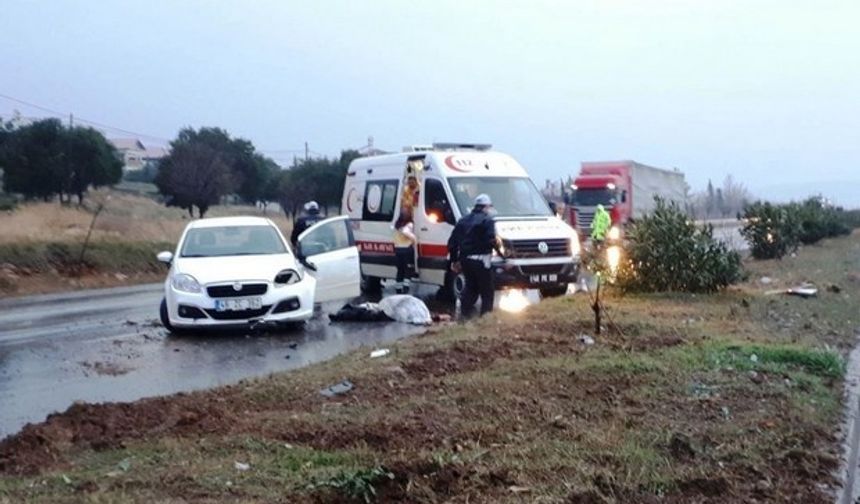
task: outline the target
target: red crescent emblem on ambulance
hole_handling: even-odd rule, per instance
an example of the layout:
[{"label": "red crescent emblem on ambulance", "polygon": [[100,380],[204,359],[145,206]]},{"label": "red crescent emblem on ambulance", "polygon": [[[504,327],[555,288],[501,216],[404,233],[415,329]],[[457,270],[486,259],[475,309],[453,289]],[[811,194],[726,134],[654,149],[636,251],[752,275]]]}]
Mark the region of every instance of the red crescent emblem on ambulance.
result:
[{"label": "red crescent emblem on ambulance", "polygon": [[455,160],[455,155],[450,155],[445,158],[444,162],[447,166],[453,170],[464,173],[470,172],[472,167],[471,164],[471,160],[465,159],[460,158]]}]

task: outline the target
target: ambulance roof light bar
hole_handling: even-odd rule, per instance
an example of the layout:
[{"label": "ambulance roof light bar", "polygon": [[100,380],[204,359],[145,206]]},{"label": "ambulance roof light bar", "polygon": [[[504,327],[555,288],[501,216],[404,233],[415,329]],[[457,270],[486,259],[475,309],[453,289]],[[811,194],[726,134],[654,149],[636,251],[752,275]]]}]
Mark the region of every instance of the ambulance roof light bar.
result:
[{"label": "ambulance roof light bar", "polygon": [[402,152],[421,152],[432,151],[435,147],[432,145],[412,145],[403,147]]},{"label": "ambulance roof light bar", "polygon": [[492,144],[468,143],[433,143],[432,146],[433,150],[438,150],[442,151],[449,150],[466,150],[487,151],[492,148]]}]

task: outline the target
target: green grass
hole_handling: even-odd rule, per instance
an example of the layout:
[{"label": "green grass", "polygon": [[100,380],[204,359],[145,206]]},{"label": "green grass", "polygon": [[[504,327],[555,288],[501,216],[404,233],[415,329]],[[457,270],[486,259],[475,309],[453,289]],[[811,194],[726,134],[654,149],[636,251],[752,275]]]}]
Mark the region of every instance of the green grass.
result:
[{"label": "green grass", "polygon": [[792,345],[729,344],[720,344],[712,347],[709,353],[709,359],[715,366],[730,366],[740,370],[754,370],[775,373],[782,373],[801,370],[810,375],[827,378],[841,378],[845,372],[845,361],[839,354],[832,350],[823,350]]}]

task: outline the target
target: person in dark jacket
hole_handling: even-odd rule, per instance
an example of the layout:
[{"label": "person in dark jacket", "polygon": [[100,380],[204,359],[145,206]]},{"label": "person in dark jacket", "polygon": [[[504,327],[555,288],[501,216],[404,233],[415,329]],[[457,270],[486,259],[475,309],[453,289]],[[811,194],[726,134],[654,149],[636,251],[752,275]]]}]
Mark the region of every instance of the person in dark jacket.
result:
[{"label": "person in dark jacket", "polygon": [[499,249],[492,212],[492,202],[488,194],[480,194],[475,200],[475,206],[469,214],[460,219],[453,230],[448,242],[448,247],[452,270],[456,273],[462,272],[465,278],[465,286],[460,299],[462,312],[467,313],[473,309],[476,301],[481,298],[481,315],[493,311],[495,289],[493,269],[491,263],[493,249]]},{"label": "person in dark jacket", "polygon": [[299,235],[313,225],[321,220],[318,203],[314,201],[309,201],[304,206],[304,214],[298,218],[291,233],[291,241],[294,246],[296,245]]}]

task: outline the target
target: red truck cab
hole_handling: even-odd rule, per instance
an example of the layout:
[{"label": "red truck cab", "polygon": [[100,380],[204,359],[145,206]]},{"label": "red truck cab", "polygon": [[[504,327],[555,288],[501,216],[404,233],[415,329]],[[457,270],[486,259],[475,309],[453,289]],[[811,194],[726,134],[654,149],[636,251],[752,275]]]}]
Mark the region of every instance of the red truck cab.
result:
[{"label": "red truck cab", "polygon": [[613,225],[623,226],[631,217],[632,212],[631,201],[632,187],[629,168],[625,162],[598,162],[594,163],[582,163],[581,171],[570,187],[571,191],[567,198],[567,205],[570,210],[568,217],[570,224],[579,231],[582,236],[587,236],[598,205],[602,205],[610,214]]},{"label": "red truck cab", "polygon": [[581,237],[588,236],[597,206],[602,205],[610,214],[615,233],[620,234],[627,223],[650,213],[656,208],[656,198],[682,205],[686,200],[687,186],[683,173],[676,169],[669,170],[649,166],[633,161],[582,162],[579,175],[574,179],[565,200],[570,211],[567,217],[572,226],[577,229]]}]

